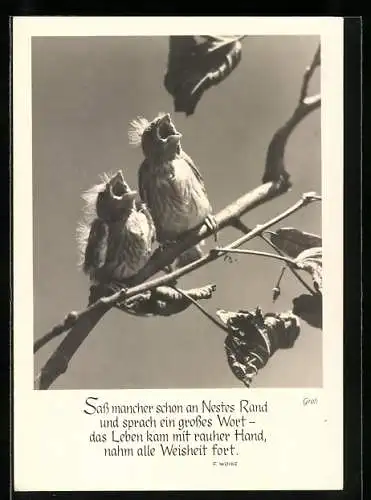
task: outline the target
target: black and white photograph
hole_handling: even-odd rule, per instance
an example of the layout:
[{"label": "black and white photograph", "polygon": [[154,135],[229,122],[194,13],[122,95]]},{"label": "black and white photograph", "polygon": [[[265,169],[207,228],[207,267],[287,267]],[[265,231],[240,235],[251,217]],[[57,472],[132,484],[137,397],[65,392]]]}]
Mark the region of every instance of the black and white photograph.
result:
[{"label": "black and white photograph", "polygon": [[[293,18],[183,19],[160,18],[156,27],[149,18],[62,18],[18,18],[14,24],[14,285],[15,289],[14,358],[16,453],[16,478],[19,490],[126,490],[231,489],[266,489],[337,488],[342,482],[342,122],[342,30],[341,20]],[[63,471],[57,466],[45,476],[46,462],[64,463]],[[262,468],[277,468],[277,473],[267,480]],[[316,460],[319,439],[322,444],[324,462]],[[32,414],[32,432],[26,432],[25,417]],[[248,485],[243,471],[250,470]],[[255,464],[247,466],[253,453]]]},{"label": "black and white photograph", "polygon": [[[311,36],[194,35],[159,37],[33,37],[32,42],[32,103],[35,375],[36,387],[53,389],[188,388],[251,387],[322,387],[321,274],[321,156],[320,37]],[[81,337],[81,344],[73,346],[63,339]],[[110,297],[107,308],[97,305],[100,297]]]}]

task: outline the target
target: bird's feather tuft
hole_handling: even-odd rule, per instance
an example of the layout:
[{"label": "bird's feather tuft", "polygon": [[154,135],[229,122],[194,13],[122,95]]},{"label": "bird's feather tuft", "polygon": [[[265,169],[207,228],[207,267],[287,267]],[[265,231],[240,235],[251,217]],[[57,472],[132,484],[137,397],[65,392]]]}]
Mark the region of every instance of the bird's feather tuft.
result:
[{"label": "bird's feather tuft", "polygon": [[106,182],[98,184],[97,184],[82,193],[81,197],[85,203],[84,212],[89,211],[87,212],[95,211],[96,204],[98,195],[100,192],[104,191]]},{"label": "bird's feather tuft", "polygon": [[108,173],[103,173],[99,176],[100,182],[90,188],[82,193],[81,197],[84,201],[84,205],[82,211],[83,217],[78,223],[76,230],[76,235],[78,254],[78,266],[82,267],[85,257],[85,253],[92,223],[97,216],[96,211],[96,205],[98,196],[100,192],[104,191],[107,183],[113,177],[114,173],[106,172]]},{"label": "bird's feather tuft", "polygon": [[149,123],[149,122],[146,118],[139,116],[131,121],[129,125],[128,136],[130,146],[131,145],[136,147],[137,146],[141,144],[141,141],[144,130],[148,127]]},{"label": "bird's feather tuft", "polygon": [[163,118],[167,113],[163,111],[162,111],[158,113],[155,119],[155,120],[161,118]]},{"label": "bird's feather tuft", "polygon": [[78,254],[78,262],[77,264],[79,268],[82,268],[85,260],[85,254],[88,241],[90,232],[91,225],[85,220],[81,220],[78,224],[76,231],[76,235]]}]

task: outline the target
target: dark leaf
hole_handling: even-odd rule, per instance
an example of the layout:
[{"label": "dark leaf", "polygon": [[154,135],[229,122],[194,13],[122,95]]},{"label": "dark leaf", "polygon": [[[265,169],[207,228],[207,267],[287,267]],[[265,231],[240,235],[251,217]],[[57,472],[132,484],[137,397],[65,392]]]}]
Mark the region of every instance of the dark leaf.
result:
[{"label": "dark leaf", "polygon": [[322,329],[322,295],[320,294],[313,295],[307,294],[303,294],[298,297],[293,299],[293,313],[298,316],[305,321],[310,325],[316,328]]},{"label": "dark leaf", "polygon": [[295,258],[304,250],[314,247],[320,247],[322,244],[322,238],[316,235],[299,230],[292,227],[287,227],[278,229],[274,232],[269,232],[271,241],[277,247],[284,253],[293,258]]},{"label": "dark leaf", "polygon": [[271,356],[279,349],[292,348],[300,332],[300,325],[297,317],[290,312],[278,314],[272,313],[268,313],[263,316],[261,311],[258,307],[254,312],[244,311],[231,312],[221,310],[217,311],[217,315],[230,331],[225,340],[225,350],[229,367],[237,378],[243,382],[245,386],[249,387],[253,379],[257,374],[268,362]]},{"label": "dark leaf", "polygon": [[[138,316],[170,316],[181,312],[187,309],[192,303],[186,297],[176,290],[171,287],[166,286],[162,286],[150,291],[146,292],[119,304],[116,307],[127,313]],[[190,297],[195,300],[205,300],[211,298],[216,288],[214,284],[183,291]]]},{"label": "dark leaf", "polygon": [[109,227],[102,219],[96,218],[92,223],[85,252],[83,267],[84,272],[88,274],[93,269],[98,269],[104,266],[106,260],[107,248],[109,233]]},{"label": "dark leaf", "polygon": [[[202,37],[188,36],[170,36],[167,72],[164,78],[164,85],[167,91],[173,96],[175,112],[183,112],[188,116],[193,114],[199,101],[206,90],[222,81],[234,70],[241,60],[242,47],[238,36],[232,37],[220,37],[206,36]],[[196,40],[201,38],[201,43]]]}]

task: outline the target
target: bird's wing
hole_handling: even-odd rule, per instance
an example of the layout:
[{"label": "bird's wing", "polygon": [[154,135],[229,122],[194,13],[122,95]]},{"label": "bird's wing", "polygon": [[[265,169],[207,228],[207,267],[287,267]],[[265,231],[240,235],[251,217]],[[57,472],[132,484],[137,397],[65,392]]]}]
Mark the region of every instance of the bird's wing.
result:
[{"label": "bird's wing", "polygon": [[101,268],[105,264],[107,251],[109,230],[108,225],[101,219],[97,218],[92,223],[91,227],[85,252],[83,267],[83,271],[87,274],[92,271]]},{"label": "bird's wing", "polygon": [[143,213],[145,216],[152,234],[151,237],[153,243],[156,239],[156,232],[154,222],[150,211],[147,206],[145,202],[141,200],[140,200],[136,202],[136,204],[137,210]]},{"label": "bird's wing", "polygon": [[138,175],[138,182],[139,194],[142,201],[148,206],[149,202],[148,198],[150,191],[148,170],[148,162],[146,158],[142,163],[139,168]]},{"label": "bird's wing", "polygon": [[[153,197],[153,186],[150,185],[153,180],[153,176],[151,175],[149,167],[150,167],[148,160],[144,160],[141,165],[138,172],[138,185],[140,197],[143,202],[148,209],[151,210],[155,201]],[[154,237],[159,241],[163,241],[167,239],[166,235],[162,232],[162,225],[163,221],[156,216],[156,212],[154,212],[151,218],[153,221],[155,229],[155,233]]]},{"label": "bird's wing", "polygon": [[202,176],[200,172],[189,155],[187,155],[183,150],[181,154],[181,155],[184,160],[188,163],[197,179],[205,190],[206,190],[204,181]]}]

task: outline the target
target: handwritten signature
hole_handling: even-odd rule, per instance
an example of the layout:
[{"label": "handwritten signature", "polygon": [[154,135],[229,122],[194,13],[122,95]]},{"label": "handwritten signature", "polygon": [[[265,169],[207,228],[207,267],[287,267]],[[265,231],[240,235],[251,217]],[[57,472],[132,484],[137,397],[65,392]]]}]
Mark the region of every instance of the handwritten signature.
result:
[{"label": "handwritten signature", "polygon": [[319,399],[315,398],[304,397],[303,400],[303,405],[305,406],[310,405],[314,405],[318,404],[318,400]]}]

